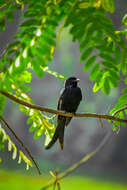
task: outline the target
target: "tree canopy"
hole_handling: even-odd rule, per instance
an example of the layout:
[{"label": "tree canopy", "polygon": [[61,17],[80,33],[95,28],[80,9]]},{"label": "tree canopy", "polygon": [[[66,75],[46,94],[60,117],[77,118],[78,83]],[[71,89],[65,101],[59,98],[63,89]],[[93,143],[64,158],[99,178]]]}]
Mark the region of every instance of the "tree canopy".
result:
[{"label": "tree canopy", "polygon": [[[14,36],[13,42],[8,45],[0,58],[0,92],[6,92],[15,97],[30,104],[34,104],[34,100],[31,99],[27,92],[32,90],[29,85],[31,83],[33,72],[39,77],[43,77],[45,72],[47,72],[55,77],[64,80],[66,77],[50,69],[50,63],[54,56],[54,52],[59,43],[61,32],[64,28],[68,27],[73,40],[78,42],[81,55],[80,61],[84,64],[83,68],[84,72],[90,71],[89,80],[94,81],[93,92],[95,93],[99,90],[108,95],[110,93],[110,89],[118,86],[121,81],[127,84],[127,44],[126,40],[127,36],[127,14],[123,17],[122,21],[123,26],[121,30],[117,30],[113,24],[110,15],[114,13],[115,9],[114,0],[37,0],[39,1],[33,0],[30,1],[26,0],[0,0],[0,30],[5,32],[7,21],[11,22],[13,20],[16,10],[20,10],[22,13],[22,23],[18,26],[19,30]],[[34,132],[34,138],[38,139],[44,132],[45,136],[45,145],[51,139],[55,129],[55,127],[51,119],[39,110],[33,109],[20,104],[18,108],[28,116],[27,124],[31,124],[29,131]],[[126,106],[127,94],[127,88],[124,88],[118,102],[110,112],[110,116],[114,115],[121,119],[125,119],[125,115],[127,114]],[[7,139],[8,143],[8,150],[14,149],[12,157],[14,160],[17,156],[17,148],[10,138],[6,133],[5,129],[0,124],[0,150],[4,150],[4,144]],[[0,93],[0,116],[2,116],[5,108],[6,100],[5,94]],[[23,152],[18,150],[19,164],[22,158],[26,162],[27,168],[33,164]],[[113,123],[113,129],[117,130],[121,122],[115,121]],[[126,125],[122,121],[120,125]]]}]

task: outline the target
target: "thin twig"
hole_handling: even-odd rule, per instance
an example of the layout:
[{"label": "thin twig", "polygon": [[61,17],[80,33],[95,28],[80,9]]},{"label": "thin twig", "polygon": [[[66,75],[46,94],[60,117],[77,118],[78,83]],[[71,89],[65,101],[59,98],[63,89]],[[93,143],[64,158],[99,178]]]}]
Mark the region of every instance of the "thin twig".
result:
[{"label": "thin twig", "polygon": [[[98,152],[100,151],[107,142],[112,135],[111,133],[108,133],[104,138],[97,148],[93,151],[87,154],[78,162],[64,172],[59,174],[57,177],[57,180],[58,181],[69,175],[71,173],[83,164],[85,163],[91,158]],[[56,180],[56,179],[51,180],[46,186],[45,186],[40,190],[45,190],[54,184],[54,180]]]},{"label": "thin twig", "polygon": [[108,115],[104,115],[91,113],[76,113],[74,114],[62,111],[60,111],[44,107],[42,107],[38,105],[34,105],[26,102],[6,92],[2,91],[0,91],[0,93],[7,97],[13,101],[19,104],[23,105],[32,109],[39,110],[43,112],[47,112],[53,114],[65,116],[72,117],[84,117],[97,118],[116,121],[127,123],[127,120],[125,119],[121,119],[117,117]]},{"label": "thin twig", "polygon": [[11,132],[14,136],[16,139],[24,149],[27,153],[33,162],[39,174],[40,176],[41,174],[38,164],[36,162],[28,149],[16,134],[5,120],[1,115],[0,118],[0,119]]}]

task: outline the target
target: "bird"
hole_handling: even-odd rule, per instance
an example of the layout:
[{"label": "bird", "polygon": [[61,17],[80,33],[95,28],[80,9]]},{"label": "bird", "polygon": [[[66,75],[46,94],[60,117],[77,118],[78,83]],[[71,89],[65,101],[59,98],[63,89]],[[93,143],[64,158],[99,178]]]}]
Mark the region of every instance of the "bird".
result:
[{"label": "bird", "polygon": [[[57,110],[59,110],[71,113],[75,113],[79,105],[81,100],[82,100],[82,93],[80,87],[78,86],[78,82],[81,81],[77,78],[72,76],[67,79],[64,84],[64,88],[62,90],[60,94],[60,99],[59,97],[58,103]],[[57,140],[59,140],[59,142],[61,150],[63,150],[64,142],[64,132],[65,128],[70,122],[72,118],[73,117],[70,117],[58,115],[57,122],[57,126],[54,134],[53,137],[49,143],[49,144],[44,148],[49,149],[54,145]]]}]

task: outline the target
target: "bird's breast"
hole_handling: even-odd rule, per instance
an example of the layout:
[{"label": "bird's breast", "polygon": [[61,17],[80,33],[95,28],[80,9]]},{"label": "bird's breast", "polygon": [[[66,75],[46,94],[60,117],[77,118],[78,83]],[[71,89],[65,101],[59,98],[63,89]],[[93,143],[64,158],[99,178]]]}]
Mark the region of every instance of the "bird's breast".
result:
[{"label": "bird's breast", "polygon": [[70,87],[72,88],[67,88],[65,93],[64,94],[63,98],[62,99],[62,109],[68,112],[76,112],[76,110],[82,98],[81,92],[80,88],[76,87],[77,88],[74,88]]}]

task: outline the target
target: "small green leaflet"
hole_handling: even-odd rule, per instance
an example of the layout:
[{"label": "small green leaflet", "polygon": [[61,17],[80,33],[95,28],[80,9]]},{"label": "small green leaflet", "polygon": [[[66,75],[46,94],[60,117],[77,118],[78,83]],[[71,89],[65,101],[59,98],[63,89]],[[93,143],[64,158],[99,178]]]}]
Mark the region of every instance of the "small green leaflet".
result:
[{"label": "small green leaflet", "polygon": [[84,71],[88,71],[92,66],[94,63],[96,59],[96,56],[92,56],[92,58],[91,56],[85,64],[83,68]]},{"label": "small green leaflet", "polygon": [[109,12],[113,13],[115,9],[114,4],[114,0],[102,0],[102,5],[105,10]]},{"label": "small green leaflet", "polygon": [[82,55],[80,60],[81,62],[87,59],[88,59],[88,58],[92,52],[94,48],[92,47],[90,47],[86,49],[85,50]]},{"label": "small green leaflet", "polygon": [[99,63],[95,65],[92,70],[90,74],[90,80],[95,80],[97,76],[100,71],[99,68],[100,70],[100,64]]},{"label": "small green leaflet", "polygon": [[127,25],[127,14],[125,14],[122,20],[122,23],[125,25]]}]

